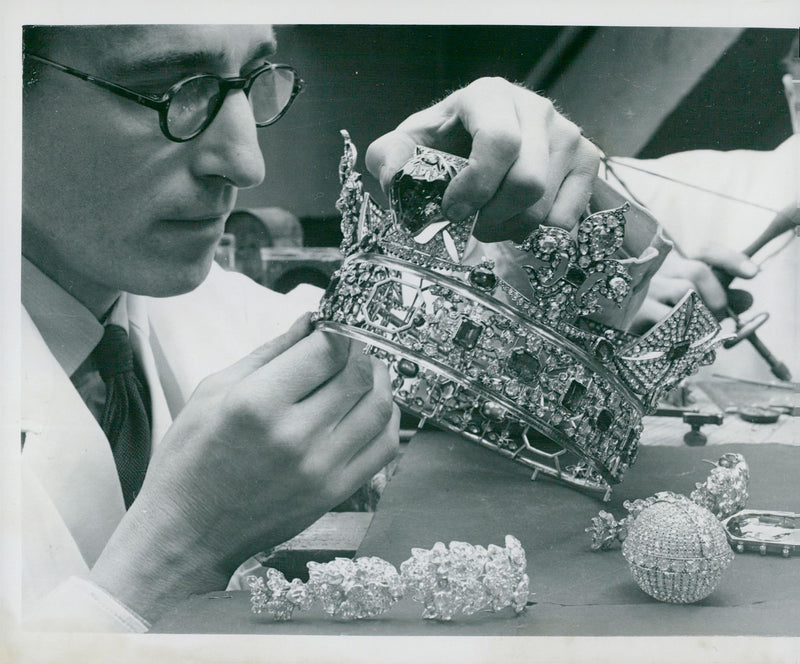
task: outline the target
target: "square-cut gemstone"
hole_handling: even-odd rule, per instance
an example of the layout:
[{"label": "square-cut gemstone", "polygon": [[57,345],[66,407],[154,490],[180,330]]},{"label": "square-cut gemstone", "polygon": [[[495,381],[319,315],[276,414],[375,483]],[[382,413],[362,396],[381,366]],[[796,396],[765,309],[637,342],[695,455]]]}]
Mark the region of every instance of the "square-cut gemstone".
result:
[{"label": "square-cut gemstone", "polygon": [[562,400],[562,404],[571,412],[575,412],[587,389],[585,385],[577,381],[573,380],[570,384]]},{"label": "square-cut gemstone", "polygon": [[483,327],[467,319],[463,319],[452,341],[468,350],[474,349],[483,331]]},{"label": "square-cut gemstone", "polygon": [[531,382],[539,373],[541,365],[536,356],[522,349],[517,349],[512,353],[507,362],[507,368],[508,372],[522,382]]}]

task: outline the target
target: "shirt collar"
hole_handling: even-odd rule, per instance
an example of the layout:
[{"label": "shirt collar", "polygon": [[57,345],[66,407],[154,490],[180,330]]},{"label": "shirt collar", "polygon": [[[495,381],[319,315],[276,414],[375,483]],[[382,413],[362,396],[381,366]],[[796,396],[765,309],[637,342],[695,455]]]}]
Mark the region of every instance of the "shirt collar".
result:
[{"label": "shirt collar", "polygon": [[[71,375],[87,358],[103,336],[104,327],[87,308],[23,256],[21,260],[21,295],[23,305],[31,317],[48,347],[67,375]],[[128,311],[127,294],[123,293],[112,308],[107,320],[128,329]]]}]

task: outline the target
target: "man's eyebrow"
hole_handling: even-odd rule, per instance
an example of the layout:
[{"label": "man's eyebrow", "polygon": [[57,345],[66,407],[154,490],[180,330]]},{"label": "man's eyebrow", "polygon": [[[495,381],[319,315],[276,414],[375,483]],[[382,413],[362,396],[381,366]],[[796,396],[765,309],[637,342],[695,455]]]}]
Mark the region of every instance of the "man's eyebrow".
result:
[{"label": "man's eyebrow", "polygon": [[[222,64],[232,61],[232,57],[229,51],[223,49],[217,50],[204,49],[196,51],[165,51],[153,54],[144,54],[140,57],[130,58],[112,57],[107,60],[104,67],[110,74],[129,75],[133,73],[142,75],[157,74],[170,70],[186,70],[193,69],[199,72],[206,70],[212,71]],[[247,57],[245,64],[274,55],[277,46],[274,41],[260,42],[257,47]]]}]

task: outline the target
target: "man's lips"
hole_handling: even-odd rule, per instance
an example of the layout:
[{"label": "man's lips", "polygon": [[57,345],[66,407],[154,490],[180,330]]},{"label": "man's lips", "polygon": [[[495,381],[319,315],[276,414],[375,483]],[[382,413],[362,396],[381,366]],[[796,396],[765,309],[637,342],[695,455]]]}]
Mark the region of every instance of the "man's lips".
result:
[{"label": "man's lips", "polygon": [[191,223],[212,223],[227,219],[231,211],[225,211],[218,213],[204,213],[197,215],[183,215],[164,219],[165,221]]},{"label": "man's lips", "polygon": [[185,217],[161,219],[158,225],[159,229],[158,233],[166,237],[173,238],[169,241],[192,244],[196,241],[205,244],[216,243],[224,232],[225,223],[228,213],[213,217],[204,216],[191,218]]}]

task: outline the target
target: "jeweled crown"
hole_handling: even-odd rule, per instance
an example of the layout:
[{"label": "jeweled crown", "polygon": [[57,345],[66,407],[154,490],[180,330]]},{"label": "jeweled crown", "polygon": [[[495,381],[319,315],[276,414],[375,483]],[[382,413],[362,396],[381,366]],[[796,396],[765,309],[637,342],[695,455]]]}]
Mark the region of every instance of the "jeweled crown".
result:
[{"label": "jeweled crown", "polygon": [[592,320],[605,310],[625,308],[632,295],[632,280],[625,263],[615,257],[624,239],[628,204],[583,217],[574,233],[542,225],[526,240],[515,246],[517,275],[500,274],[492,258],[467,256],[477,215],[458,223],[445,219],[440,206],[446,185],[467,164],[464,159],[421,146],[392,180],[389,210],[381,208],[364,189],[360,174],[355,170],[356,150],[344,130],[345,149],[340,165],[343,263],[333,278],[314,318],[317,326],[367,343],[367,351],[388,363],[396,401],[404,410],[493,450],[540,472],[581,488],[602,491],[607,500],[611,484],[619,482],[636,457],[643,416],[652,410],[664,393],[703,364],[712,363],[721,328],[693,291],[686,295],[666,319],[639,337]]}]

